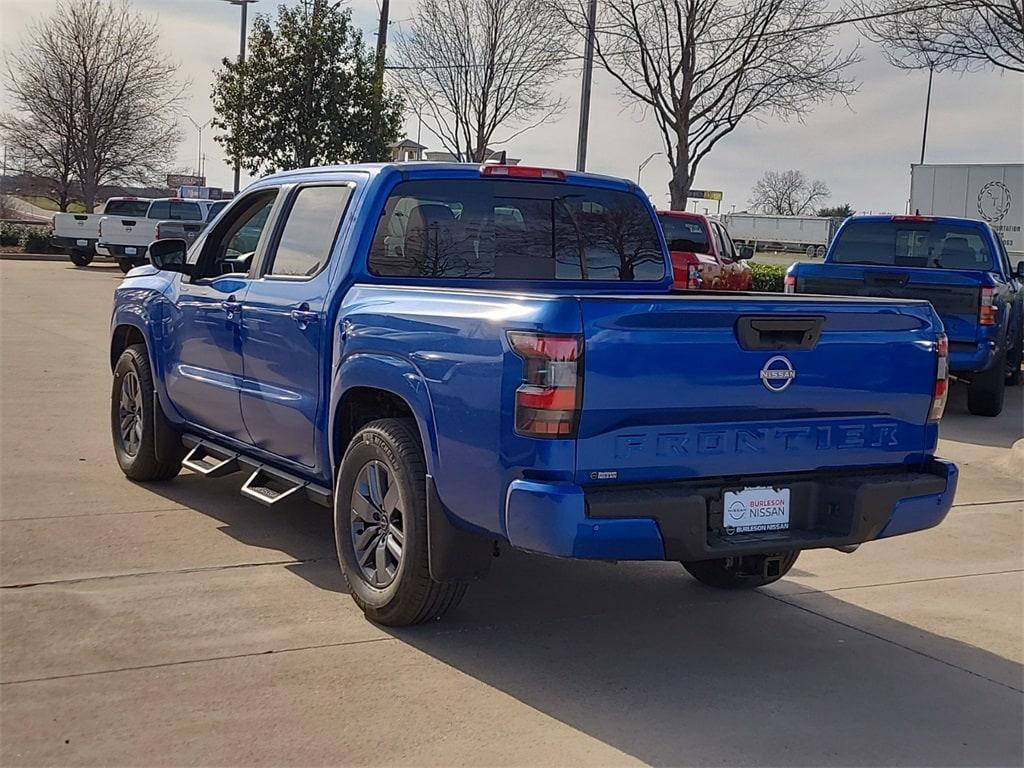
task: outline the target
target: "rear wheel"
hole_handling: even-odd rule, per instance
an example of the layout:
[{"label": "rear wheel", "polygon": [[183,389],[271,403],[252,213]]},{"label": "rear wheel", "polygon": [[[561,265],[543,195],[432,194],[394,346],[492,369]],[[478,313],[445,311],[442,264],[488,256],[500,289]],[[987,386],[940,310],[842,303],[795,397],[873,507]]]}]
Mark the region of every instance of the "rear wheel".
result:
[{"label": "rear wheel", "polygon": [[760,587],[777,581],[788,573],[799,556],[799,551],[725,558],[709,560],[682,562],[683,566],[692,576],[705,585],[723,589],[739,589]]},{"label": "rear wheel", "polygon": [[123,473],[130,479],[141,481],[165,480],[176,476],[180,470],[182,454],[180,443],[173,445],[163,445],[158,458],[157,442],[159,438],[157,420],[161,420],[162,435],[173,434],[173,429],[167,424],[159,403],[155,401],[154,385],[145,344],[136,344],[128,347],[121,355],[115,367],[111,399],[111,428],[116,458]]},{"label": "rear wheel", "polygon": [[439,618],[461,601],[467,587],[465,582],[437,582],[430,577],[427,548],[426,473],[423,452],[414,423],[404,419],[383,419],[369,424],[354,437],[343,458],[335,494],[335,535],[340,565],[353,598],[371,621],[390,626],[405,626]]},{"label": "rear wheel", "polygon": [[1007,378],[1007,350],[1004,349],[993,363],[987,370],[975,375],[968,386],[968,409],[971,414],[992,417],[998,416],[1002,412]]},{"label": "rear wheel", "polygon": [[93,261],[93,252],[77,251],[70,252],[70,259],[73,264],[78,267],[86,267]]},{"label": "rear wheel", "polygon": [[1024,357],[1024,328],[1020,328],[1017,333],[1016,343],[1013,344],[1007,356],[1006,375],[1006,385],[1011,386],[1016,386],[1021,384],[1024,379],[1024,373],[1021,368],[1022,360]]},{"label": "rear wheel", "polygon": [[118,259],[117,264],[121,271],[126,274],[132,269],[134,265],[132,261],[125,259]]}]

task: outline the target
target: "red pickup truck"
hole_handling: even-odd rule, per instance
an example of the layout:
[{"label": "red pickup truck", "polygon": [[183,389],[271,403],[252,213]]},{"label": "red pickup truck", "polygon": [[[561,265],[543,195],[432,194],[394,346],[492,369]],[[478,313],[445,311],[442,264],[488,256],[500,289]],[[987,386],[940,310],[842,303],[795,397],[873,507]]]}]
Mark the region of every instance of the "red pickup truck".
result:
[{"label": "red pickup truck", "polygon": [[730,236],[723,225],[700,214],[678,211],[658,211],[657,216],[663,230],[671,258],[675,288],[746,291],[751,289],[752,279],[750,266],[740,257]]}]

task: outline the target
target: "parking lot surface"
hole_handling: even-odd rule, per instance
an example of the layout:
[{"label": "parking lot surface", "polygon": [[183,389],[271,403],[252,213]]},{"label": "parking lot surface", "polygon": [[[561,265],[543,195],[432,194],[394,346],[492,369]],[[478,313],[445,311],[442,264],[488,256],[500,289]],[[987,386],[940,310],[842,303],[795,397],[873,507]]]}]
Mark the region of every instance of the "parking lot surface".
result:
[{"label": "parking lot surface", "polygon": [[368,623],[347,595],[335,560],[329,510],[298,502],[270,510],[239,496],[237,476],[208,481],[186,472],[165,485],[136,485],[122,478],[110,446],[108,325],[112,292],[122,275],[106,264],[80,269],[54,262],[4,261],[0,271],[0,765],[798,765],[1022,765],[1024,708],[1024,388],[1009,389],[1006,409],[997,420],[968,416],[961,387],[955,387],[942,429],[941,455],[961,465],[958,503],[940,528],[864,546],[852,556],[828,550],[804,553],[787,579],[759,592],[731,593],[705,589],[673,563],[579,563],[506,552],[447,621],[412,629],[386,630]]}]

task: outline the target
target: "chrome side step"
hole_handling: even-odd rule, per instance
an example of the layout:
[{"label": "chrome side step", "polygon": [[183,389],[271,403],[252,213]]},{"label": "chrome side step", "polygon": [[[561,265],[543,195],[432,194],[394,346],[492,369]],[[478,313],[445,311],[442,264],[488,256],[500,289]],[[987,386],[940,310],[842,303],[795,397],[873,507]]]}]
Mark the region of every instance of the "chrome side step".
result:
[{"label": "chrome side step", "polygon": [[252,457],[223,447],[204,438],[188,433],[182,436],[182,442],[190,450],[183,462],[183,466],[204,477],[215,478],[243,470],[252,472],[241,488],[242,495],[266,505],[271,506],[302,491],[306,498],[322,506],[330,508],[333,502],[333,495],[331,489],[278,469]]},{"label": "chrome side step", "polygon": [[241,487],[241,494],[268,506],[271,506],[287,498],[296,492],[306,487],[308,483],[300,481],[294,481],[276,473],[272,473],[265,467],[258,467]]},{"label": "chrome side step", "polygon": [[239,471],[238,455],[223,451],[205,442],[198,442],[191,450],[182,461],[182,465],[193,472],[209,478],[221,477]]}]

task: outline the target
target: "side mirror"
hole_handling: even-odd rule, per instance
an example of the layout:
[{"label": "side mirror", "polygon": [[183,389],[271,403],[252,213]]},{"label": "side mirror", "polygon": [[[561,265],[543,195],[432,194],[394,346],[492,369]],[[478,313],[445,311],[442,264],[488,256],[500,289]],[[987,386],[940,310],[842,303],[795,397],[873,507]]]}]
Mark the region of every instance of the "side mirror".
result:
[{"label": "side mirror", "polygon": [[1019,261],[1016,266],[1015,274],[1018,279],[1024,280],[1024,261]]},{"label": "side mirror", "polygon": [[748,245],[744,245],[739,248],[740,259],[750,259],[754,257],[755,252],[753,246]]},{"label": "side mirror", "polygon": [[175,272],[190,275],[192,265],[186,263],[188,244],[185,239],[172,239],[158,240],[151,243],[148,250],[149,259],[152,265],[159,270]]}]

